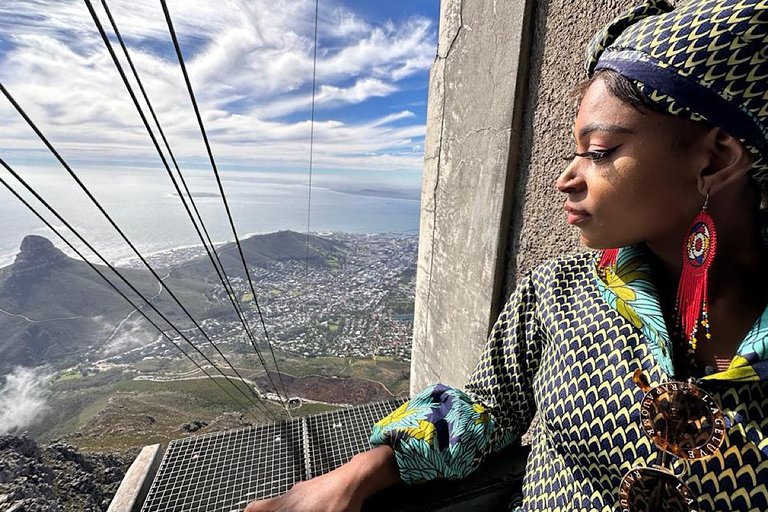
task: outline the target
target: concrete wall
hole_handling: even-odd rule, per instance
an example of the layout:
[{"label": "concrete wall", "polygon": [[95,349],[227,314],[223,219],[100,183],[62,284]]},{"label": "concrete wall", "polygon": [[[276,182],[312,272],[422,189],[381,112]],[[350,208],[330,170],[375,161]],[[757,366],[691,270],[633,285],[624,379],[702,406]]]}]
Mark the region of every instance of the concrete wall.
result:
[{"label": "concrete wall", "polygon": [[501,306],[521,274],[554,255],[579,250],[578,235],[567,226],[561,206],[563,200],[553,187],[555,179],[565,164],[561,156],[573,150],[569,135],[576,108],[567,101],[567,93],[585,76],[582,67],[585,45],[596,30],[626,8],[639,3],[635,0],[588,0],[580,3],[567,0],[442,0],[438,54],[431,70],[422,202],[411,381],[412,393],[435,381],[458,386],[464,385]]},{"label": "concrete wall", "polygon": [[163,453],[161,444],[143,446],[141,451],[128,470],[109,506],[107,512],[139,512],[149,492],[152,483],[162,461]]}]

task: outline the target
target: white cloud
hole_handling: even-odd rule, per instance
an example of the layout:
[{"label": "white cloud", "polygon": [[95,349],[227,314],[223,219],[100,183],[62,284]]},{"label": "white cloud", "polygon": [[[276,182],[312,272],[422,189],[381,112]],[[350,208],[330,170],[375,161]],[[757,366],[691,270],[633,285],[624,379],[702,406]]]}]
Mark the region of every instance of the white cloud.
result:
[{"label": "white cloud", "polygon": [[[357,81],[350,87],[338,87],[331,85],[321,85],[315,95],[315,108],[331,108],[338,105],[360,103],[372,97],[385,97],[396,91],[397,87],[375,78],[364,78]],[[309,93],[264,104],[255,114],[258,118],[265,119],[277,118],[300,111],[308,112],[311,108],[312,96],[310,91]]]},{"label": "white cloud", "polygon": [[106,339],[103,346],[100,350],[100,354],[106,357],[120,353],[124,353],[133,349],[146,346],[158,340],[158,336],[157,331],[149,332],[147,328],[152,329],[149,325],[143,318],[134,312],[131,316],[127,317],[116,327],[99,319],[94,319],[101,324],[101,327]]},{"label": "white cloud", "polygon": [[325,85],[321,87],[316,99],[320,104],[333,102],[350,103],[359,103],[371,97],[385,97],[398,89],[392,85],[375,78],[364,78],[356,82],[354,86],[347,88],[336,87],[331,85]]},{"label": "white cloud", "polygon": [[[168,2],[217,161],[263,168],[303,168],[307,161],[313,56],[314,2],[307,0],[230,0],[223,2],[176,0]],[[11,47],[0,54],[0,80],[65,157],[125,162],[159,160],[82,0],[4,0],[0,5],[0,38]],[[317,79],[316,107],[322,110],[322,121],[315,125],[315,163],[319,168],[342,169],[420,170],[423,161],[413,150],[422,144],[424,121],[413,116],[385,112],[340,116],[334,109],[347,105],[363,105],[371,98],[387,98],[404,89],[400,82],[416,73],[425,73],[433,60],[436,28],[430,20],[415,16],[402,22],[368,23],[348,8],[331,1],[321,13]],[[178,159],[184,161],[206,159],[205,151],[158,3],[151,0],[110,0],[110,7]],[[0,117],[11,120],[0,125],[0,154],[12,149],[44,148],[8,103],[0,98]],[[98,1],[93,1],[103,23],[108,24]]]},{"label": "white cloud", "polygon": [[391,114],[377,120],[368,126],[374,127],[378,127],[401,119],[412,118],[416,115],[413,112],[405,110],[394,114]]},{"label": "white cloud", "polygon": [[45,386],[52,376],[50,369],[45,367],[30,368],[22,367],[16,367],[6,378],[5,384],[0,389],[0,435],[10,434],[19,432],[41,420],[48,407],[46,403],[49,393]]},{"label": "white cloud", "polygon": [[340,9],[336,9],[332,14],[333,20],[329,28],[329,35],[340,37],[359,36],[368,33],[371,29],[370,25],[358,17],[353,13]]}]

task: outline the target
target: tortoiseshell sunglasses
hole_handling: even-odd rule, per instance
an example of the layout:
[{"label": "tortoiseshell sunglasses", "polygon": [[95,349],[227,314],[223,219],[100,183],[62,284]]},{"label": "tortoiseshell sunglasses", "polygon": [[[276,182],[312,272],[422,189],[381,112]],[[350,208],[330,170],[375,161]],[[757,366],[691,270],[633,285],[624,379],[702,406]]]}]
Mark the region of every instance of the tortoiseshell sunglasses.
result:
[{"label": "tortoiseshell sunglasses", "polygon": [[643,430],[661,451],[657,464],[652,467],[639,467],[631,469],[622,479],[619,490],[619,503],[621,512],[698,512],[699,504],[696,496],[687,485],[667,468],[667,454],[687,460],[704,459],[714,454],[720,449],[726,434],[726,426],[721,409],[712,397],[691,382],[668,382],[652,387],[642,370],[636,370],[632,379],[645,393],[641,405],[641,425]]}]

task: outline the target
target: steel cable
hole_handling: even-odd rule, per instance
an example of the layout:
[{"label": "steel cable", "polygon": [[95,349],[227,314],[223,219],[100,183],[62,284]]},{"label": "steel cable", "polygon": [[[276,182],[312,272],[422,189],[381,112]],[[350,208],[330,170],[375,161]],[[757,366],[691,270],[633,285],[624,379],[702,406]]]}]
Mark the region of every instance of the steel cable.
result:
[{"label": "steel cable", "polygon": [[[197,217],[197,222],[175,178],[133,90],[115,53],[98,17],[89,0],[84,0],[118,71],[122,79],[172,183],[176,190],[211,263],[244,329],[245,333],[254,348],[272,387],[284,407],[286,406],[277,387],[269,374],[269,370],[236,299],[236,295],[233,287],[220,260],[191,193],[182,174],[143,85],[116,24],[108,7],[106,0],[101,1],[115,34],[119,42],[145,101],[170,157],[181,182]],[[201,223],[199,228],[196,222]]]},{"label": "steel cable", "polygon": [[315,0],[314,44],[313,67],[311,101],[310,132],[309,172],[308,189],[307,222],[306,253],[306,260],[305,272],[308,276],[309,270],[309,247],[311,211],[311,200],[313,168],[314,132],[315,105],[316,85],[317,55],[318,26],[319,0]]},{"label": "steel cable", "polygon": [[284,390],[286,390],[266,326],[249,271],[226,197],[218,170],[201,116],[200,112],[186,68],[180,46],[175,32],[170,14],[165,0],[160,0],[161,4],[178,59],[196,116],[207,152],[227,214],[228,218],[245,272],[267,343],[269,347],[278,377]]},{"label": "steel cable", "polygon": [[[39,129],[4,86],[0,82],[0,90],[38,136],[41,140],[67,171],[110,224],[168,293],[193,324],[239,378],[244,379],[227,358],[180,301],[160,277],[121,229],[77,175]],[[253,394],[258,397],[254,391],[249,388]]]}]

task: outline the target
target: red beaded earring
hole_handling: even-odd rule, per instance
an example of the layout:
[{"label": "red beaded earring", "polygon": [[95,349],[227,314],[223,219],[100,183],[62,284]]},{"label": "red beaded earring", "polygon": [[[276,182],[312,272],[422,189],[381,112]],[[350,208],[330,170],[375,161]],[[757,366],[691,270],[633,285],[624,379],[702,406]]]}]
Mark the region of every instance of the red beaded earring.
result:
[{"label": "red beaded earring", "polygon": [[615,267],[617,263],[617,259],[619,250],[617,247],[613,249],[604,249],[599,252],[599,260],[598,267],[602,270],[607,270],[613,268],[615,272]]},{"label": "red beaded earring", "polygon": [[678,289],[676,308],[680,326],[688,344],[689,355],[695,352],[697,344],[697,335],[699,319],[704,328],[706,338],[711,338],[707,307],[708,272],[716,253],[717,239],[714,222],[707,210],[709,195],[707,195],[704,205],[699,213],[694,219],[686,237],[682,249],[683,267]]}]

